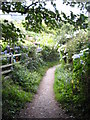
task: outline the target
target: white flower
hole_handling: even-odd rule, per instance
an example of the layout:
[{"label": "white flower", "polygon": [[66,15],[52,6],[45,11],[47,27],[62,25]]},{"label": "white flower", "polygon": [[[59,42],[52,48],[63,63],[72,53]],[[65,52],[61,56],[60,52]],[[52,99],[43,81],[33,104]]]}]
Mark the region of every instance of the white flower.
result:
[{"label": "white flower", "polygon": [[89,48],[86,48],[86,49],[79,51],[82,53],[89,50]]},{"label": "white flower", "polygon": [[80,56],[79,54],[75,54],[72,56],[73,60],[81,57]]},{"label": "white flower", "polygon": [[79,56],[83,56],[83,53],[80,53]]},{"label": "white flower", "polygon": [[83,52],[79,54],[75,54],[72,56],[73,60],[81,57],[82,55],[83,57]]}]

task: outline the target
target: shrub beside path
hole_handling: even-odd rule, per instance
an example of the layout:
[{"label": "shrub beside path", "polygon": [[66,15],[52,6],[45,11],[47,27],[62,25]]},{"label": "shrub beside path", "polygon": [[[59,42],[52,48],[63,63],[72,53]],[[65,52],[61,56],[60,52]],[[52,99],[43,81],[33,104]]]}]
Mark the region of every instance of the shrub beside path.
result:
[{"label": "shrub beside path", "polygon": [[31,103],[27,103],[24,109],[21,110],[19,116],[21,118],[69,118],[69,116],[65,114],[65,111],[63,110],[62,109],[55,99],[53,88],[54,80],[54,74],[56,67],[56,66],[53,67],[48,69],[46,73],[41,82],[36,95],[34,97],[33,101]]}]

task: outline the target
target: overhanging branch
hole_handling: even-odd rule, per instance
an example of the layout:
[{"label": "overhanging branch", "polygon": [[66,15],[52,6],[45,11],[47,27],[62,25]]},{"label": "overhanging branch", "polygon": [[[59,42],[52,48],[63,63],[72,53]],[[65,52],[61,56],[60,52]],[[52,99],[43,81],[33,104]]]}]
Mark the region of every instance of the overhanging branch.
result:
[{"label": "overhanging branch", "polygon": [[39,2],[37,2],[30,4],[30,5],[25,8],[26,7],[22,7],[24,8],[24,11],[18,10],[13,10],[9,9],[9,10],[5,7],[3,8],[2,6],[1,10],[7,12],[7,13],[12,12],[13,13],[17,12],[22,14],[26,14],[30,7],[37,4]]}]

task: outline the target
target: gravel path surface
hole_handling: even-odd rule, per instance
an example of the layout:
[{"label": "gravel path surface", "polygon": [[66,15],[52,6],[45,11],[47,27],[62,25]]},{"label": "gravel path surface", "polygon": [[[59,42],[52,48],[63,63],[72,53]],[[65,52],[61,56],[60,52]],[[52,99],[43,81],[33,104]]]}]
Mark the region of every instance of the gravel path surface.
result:
[{"label": "gravel path surface", "polygon": [[39,88],[36,95],[35,96],[32,102],[31,103],[27,103],[25,108],[20,111],[20,118],[68,118],[69,116],[65,114],[65,113],[60,107],[56,101],[55,98],[53,90],[54,78],[54,73],[56,68],[55,66],[53,67],[48,69],[40,84]]}]

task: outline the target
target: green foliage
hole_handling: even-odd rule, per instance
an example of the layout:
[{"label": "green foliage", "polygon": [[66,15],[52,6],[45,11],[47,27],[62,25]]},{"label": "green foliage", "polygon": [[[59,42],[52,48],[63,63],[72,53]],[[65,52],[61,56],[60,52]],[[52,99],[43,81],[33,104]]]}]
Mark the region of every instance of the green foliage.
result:
[{"label": "green foliage", "polygon": [[61,66],[56,69],[55,75],[54,90],[56,99],[62,104],[62,107],[67,111],[65,112],[71,115],[76,118],[79,118],[81,120],[88,118],[88,105],[87,100],[86,87],[84,83],[84,79],[82,82],[82,84],[76,76],[76,79],[73,80],[73,77],[74,73],[69,71],[69,70],[63,68],[62,64]]},{"label": "green foliage", "polygon": [[[86,50],[85,48],[82,52],[81,50],[82,54],[83,55],[78,58],[73,59],[73,79],[76,85],[76,87],[82,88],[83,92],[82,90],[83,94],[87,95],[89,80],[89,75],[90,67],[89,69],[90,61],[90,57],[89,52],[90,54],[90,50],[88,47]],[[76,54],[79,55],[81,54]]]},{"label": "green foliage", "polygon": [[[11,43],[9,44],[13,46],[13,44],[17,43],[19,40],[23,41],[23,39],[25,36],[26,35],[22,34],[20,29],[19,28],[15,28],[17,27],[12,23],[14,22],[9,22],[8,20],[4,20],[3,22],[2,20],[2,38],[3,42]],[[7,33],[7,31],[8,31],[8,32]]]},{"label": "green foliage", "polygon": [[30,48],[28,50],[28,54],[29,58],[35,58],[36,56],[36,47],[33,45],[31,45],[27,48]]},{"label": "green foliage", "polygon": [[42,57],[44,61],[52,61],[59,60],[59,53],[56,48],[52,47],[51,48],[47,46],[43,46],[43,50],[41,51]]},{"label": "green foliage", "polygon": [[7,58],[3,58],[2,61],[2,65],[6,65],[8,62]]},{"label": "green foliage", "polygon": [[1,41],[2,52],[4,52],[6,48],[7,44],[8,43],[4,42]]},{"label": "green foliage", "polygon": [[19,111],[23,106],[24,108],[24,104],[27,102],[31,101],[32,96],[30,92],[26,92],[22,90],[22,88],[18,85],[14,83],[12,79],[8,79],[6,80],[2,79],[2,87],[3,85],[2,90],[2,115],[3,119],[13,118]]},{"label": "green foliage", "polygon": [[47,61],[53,61],[51,62],[58,61],[59,61],[59,53],[56,48],[52,47],[51,48],[47,46],[43,46],[42,49],[43,50],[39,53],[36,52],[36,47],[32,45],[31,45],[27,47],[27,56],[25,55],[22,56],[22,63],[25,63],[25,65],[29,70],[30,71],[36,71],[34,70],[38,71],[38,68],[44,66],[45,66]]},{"label": "green foliage", "polygon": [[55,72],[55,79],[54,88],[56,99],[63,104],[66,103],[70,102],[70,101],[72,97],[72,92],[71,83],[72,77],[72,73],[69,73],[68,70],[64,70],[63,67],[64,66],[59,65],[61,66],[57,68]]},{"label": "green foliage", "polygon": [[[14,70],[12,74],[12,77],[10,79],[4,80],[5,79],[1,80],[4,82],[2,82],[3,90],[2,94],[3,100],[3,109],[2,107],[3,111],[3,118],[12,118],[16,116],[19,112],[21,108],[25,106],[25,103],[31,101],[33,94],[36,93],[38,86],[42,77],[39,72],[29,72],[28,69],[19,64],[18,64],[14,66]],[[44,74],[46,69],[45,69],[42,74]]]},{"label": "green foliage", "polygon": [[45,62],[38,56],[34,59],[32,58],[27,61],[26,65],[29,70],[32,71],[38,70],[38,68],[43,66],[44,64],[45,66]]},{"label": "green foliage", "polygon": [[[18,64],[14,66],[14,70],[12,73],[12,77],[8,80],[3,80],[3,117],[6,118],[13,118],[17,113],[25,104],[26,102],[31,101],[32,97],[33,94],[36,93],[39,84],[42,77],[47,69],[52,66],[56,64],[56,63],[59,59],[61,56],[61,63],[63,60],[63,65],[58,68],[57,69],[55,73],[55,78],[54,89],[57,101],[58,100],[61,104],[62,102],[62,107],[66,108],[67,112],[71,112],[74,116],[82,118],[86,118],[87,114],[87,111],[88,107],[86,103],[90,103],[88,101],[88,96],[87,92],[89,84],[89,72],[90,58],[89,54],[85,54],[79,59],[75,59],[73,62],[72,55],[73,55],[78,53],[85,48],[87,48],[88,40],[87,31],[79,30],[79,34],[74,35],[74,30],[79,29],[86,28],[87,26],[87,17],[82,14],[79,16],[74,15],[71,11],[71,16],[67,17],[62,11],[62,15],[65,20],[61,18],[56,8],[56,5],[52,3],[55,9],[55,13],[50,10],[46,9],[44,5],[40,3],[36,2],[37,3],[32,3],[31,6],[26,6],[23,1],[23,3],[18,2],[14,3],[10,2],[9,3],[3,2],[2,5],[2,10],[8,12],[16,11],[23,14],[27,13],[26,20],[25,18],[25,23],[23,22],[24,27],[28,30],[31,30],[36,32],[31,32],[25,31],[27,35],[33,37],[33,42],[36,41],[40,41],[43,49],[41,53],[36,53],[36,47],[30,44],[29,43],[27,47],[25,46],[20,44],[20,52],[22,53],[26,53],[26,55],[23,55],[21,64],[22,65]],[[15,27],[15,26],[12,22],[8,22],[6,19],[2,24],[2,40],[8,42],[12,45],[14,45],[14,41],[16,43],[20,40],[22,41],[23,37],[24,37],[20,29]],[[58,51],[60,47],[62,44],[66,44],[62,50],[60,48],[60,56]],[[7,61],[6,60],[2,62],[4,65]],[[34,33],[37,32],[42,32],[40,31],[44,31],[46,32],[38,33]],[[5,45],[3,45],[3,50],[5,49]],[[67,37],[66,35],[72,36],[68,38]],[[32,41],[28,39],[28,43]],[[55,30],[50,30],[52,28]],[[56,28],[60,28],[56,30],[55,31]],[[66,64],[65,61],[65,57],[66,59]],[[44,20],[44,24],[43,26],[43,22]],[[11,8],[12,5],[12,10]],[[75,21],[76,18],[76,23]],[[82,63],[83,60],[83,65]]]},{"label": "green foliage", "polygon": [[39,85],[40,81],[48,68],[57,64],[59,63],[57,62],[47,62],[46,64],[42,64],[41,68],[40,66],[35,72],[35,70],[30,72],[28,68],[27,70],[27,67],[23,66],[24,65],[17,64],[14,66],[14,70],[11,76],[13,76],[9,79],[2,79],[2,101],[3,99],[2,108],[3,112],[2,110],[3,115],[2,113],[3,119],[5,119],[16,118],[21,109],[22,108],[24,107],[26,102],[30,102],[31,101],[33,96],[36,92]]},{"label": "green foliage", "polygon": [[[81,104],[81,110],[83,107],[83,113],[82,111],[81,117],[82,115],[82,114],[86,117],[87,115],[89,118],[88,110],[89,112],[90,106],[88,106],[89,102],[88,103],[89,97],[89,93],[88,95],[89,90],[89,86],[88,85],[90,84],[89,79],[89,75],[90,67],[89,69],[90,61],[90,49],[88,48],[86,49],[85,49],[82,51],[81,51],[83,55],[81,56],[79,57],[81,58],[75,58],[73,61],[73,77],[72,75],[74,82],[74,84],[76,89],[75,93],[78,94],[78,91],[80,95],[84,95],[83,96],[80,101],[76,101],[80,103],[78,104]],[[79,53],[78,55],[80,55]]]},{"label": "green foliage", "polygon": [[[51,1],[51,4],[54,10],[55,11],[46,8],[46,4],[48,4],[47,0],[46,2],[42,1],[43,2],[38,1],[34,2],[32,0],[32,3],[28,5],[25,4],[25,2],[7,2],[9,3],[5,2],[2,2],[1,6],[2,10],[5,14],[6,11],[8,13],[13,12],[17,12],[22,14],[26,14],[25,21],[26,22],[23,22],[24,27],[28,30],[32,31],[39,32],[44,29],[42,23],[43,20],[47,26],[51,29],[55,29],[59,27],[60,27],[60,23],[61,21],[65,23],[69,23],[75,26],[75,30],[80,28],[81,29],[86,29],[88,25],[86,21],[87,19],[87,18],[84,14],[76,15],[72,12],[71,12],[70,16],[67,16],[63,11],[60,16],[59,10],[58,10],[55,2],[53,1]],[[88,10],[87,8],[90,8],[88,7],[86,7],[82,2],[81,4],[83,4],[83,8],[85,8]],[[81,2],[77,3],[79,2],[75,3],[78,5]],[[88,2],[86,2],[86,5],[88,6]],[[62,18],[61,16],[62,14]],[[80,8],[80,5],[79,6]]]},{"label": "green foliage", "polygon": [[55,45],[56,41],[54,40],[54,36],[56,32],[57,31],[51,30],[53,31],[49,30],[48,31],[48,27],[45,27],[46,31],[43,32],[38,34],[36,37],[38,37],[37,41],[41,43],[40,44],[42,47],[43,45],[46,46],[50,46],[51,47]]},{"label": "green foliage", "polygon": [[[22,55],[22,57],[21,57],[21,63],[24,64],[25,67],[27,67],[29,69],[29,71],[35,71],[36,70],[37,71],[39,67],[42,67],[43,65],[45,65],[45,62],[42,60],[42,58],[41,58],[41,53],[38,53],[36,52],[36,47],[32,45],[29,46],[27,46],[26,50],[23,51],[23,49],[22,50],[24,53],[26,52],[26,54]],[[25,51],[25,52],[24,52]],[[26,51],[27,51],[27,52]]]},{"label": "green foliage", "polygon": [[78,34],[75,35],[77,36],[73,36],[71,40],[70,40],[63,46],[61,46],[60,51],[62,55],[62,57],[66,57],[67,60],[65,60],[69,63],[73,62],[72,61],[72,57],[75,53],[76,54],[80,52],[80,50],[82,50],[87,47],[88,43],[88,33],[84,31],[81,30]]},{"label": "green foliage", "polygon": [[56,34],[54,38],[59,45],[65,44],[66,43],[72,39],[74,32],[74,26],[69,24],[69,23],[64,24],[62,21],[61,26],[61,28],[56,30]]},{"label": "green foliage", "polygon": [[36,92],[38,84],[39,84],[40,80],[40,74],[36,72],[34,72],[30,73],[27,68],[24,67],[20,65],[15,65],[14,68],[14,72],[12,74],[12,78],[14,82],[15,83],[22,87],[23,90],[29,92]]},{"label": "green foliage", "polygon": [[[67,42],[67,43],[60,48],[61,55],[62,61],[61,59],[62,64],[59,68],[58,67],[55,73],[55,79],[54,88],[56,99],[61,103],[63,108],[65,108],[68,113],[73,116],[80,119],[81,120],[85,119],[89,119],[89,115],[88,111],[90,110],[90,106],[88,106],[90,97],[88,93],[89,91],[89,86],[90,84],[89,79],[89,75],[90,67],[89,69],[90,61],[90,48],[88,40],[87,32],[81,31],[79,36],[79,34],[78,34],[73,38],[74,39]],[[67,58],[66,62],[67,63],[63,62],[65,57]]]}]

